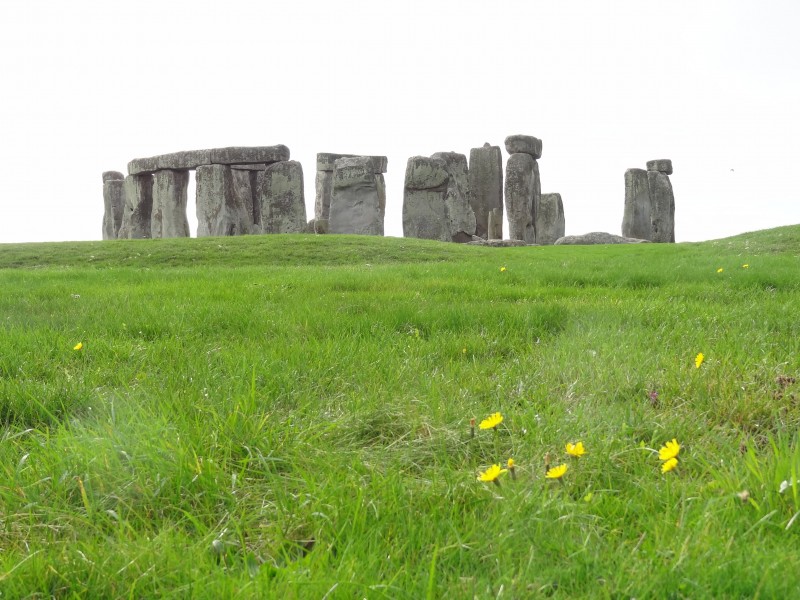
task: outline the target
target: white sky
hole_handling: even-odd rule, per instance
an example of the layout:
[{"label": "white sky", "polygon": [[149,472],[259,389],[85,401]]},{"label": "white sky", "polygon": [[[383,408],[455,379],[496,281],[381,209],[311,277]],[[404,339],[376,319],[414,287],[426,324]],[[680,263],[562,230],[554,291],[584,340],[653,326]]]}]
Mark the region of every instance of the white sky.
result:
[{"label": "white sky", "polygon": [[[624,213],[624,171],[660,157],[673,159],[677,241],[698,241],[800,222],[800,150],[800,1],[754,0],[644,2],[640,0],[541,0],[269,1],[143,0],[135,2],[72,0],[0,0],[0,242],[100,240],[103,208],[101,172],[126,169],[128,160],[176,151],[228,146],[287,145],[304,167],[307,216],[313,217],[316,152],[388,155],[386,235],[402,236],[403,177],[408,157],[449,150],[465,154],[486,142],[502,147],[507,134],[530,134],[544,140],[540,168],[543,191],[563,194],[567,234],[603,231],[619,234]],[[190,185],[189,216],[194,235],[194,185]]]}]

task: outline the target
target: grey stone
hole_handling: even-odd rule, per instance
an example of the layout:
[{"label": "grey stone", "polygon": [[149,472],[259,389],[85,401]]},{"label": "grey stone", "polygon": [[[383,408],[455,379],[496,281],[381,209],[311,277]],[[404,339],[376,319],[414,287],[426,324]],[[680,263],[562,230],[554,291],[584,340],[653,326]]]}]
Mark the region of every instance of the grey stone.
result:
[{"label": "grey stone", "polygon": [[446,163],[444,159],[415,156],[408,159],[406,168],[402,217],[404,237],[408,237],[446,241],[451,241],[452,235],[446,200],[450,179]]},{"label": "grey stone", "polygon": [[528,135],[510,135],[505,140],[505,145],[506,151],[510,154],[521,153],[528,154],[537,160],[541,158],[542,152],[542,140]]},{"label": "grey stone", "polygon": [[604,232],[592,232],[587,234],[562,237],[555,241],[555,245],[585,245],[608,244],[639,243],[647,243],[648,240],[619,236]]},{"label": "grey stone", "polygon": [[652,236],[651,213],[651,200],[649,191],[648,172],[642,169],[628,169],[625,173],[625,198],[624,213],[622,225],[622,236],[650,240]]},{"label": "grey stone", "polygon": [[217,164],[198,166],[196,173],[196,207],[198,223],[197,237],[242,235],[248,233],[251,229],[252,216],[247,211],[239,196],[235,191],[232,170],[229,166]]},{"label": "grey stone", "polygon": [[317,153],[317,171],[326,171],[333,172],[335,165],[335,161],[342,158],[353,158],[361,156],[365,156],[372,159],[374,169],[376,174],[381,173],[386,173],[388,166],[388,158],[385,156],[374,156],[351,154],[321,153]]},{"label": "grey stone", "polygon": [[647,171],[654,171],[661,172],[667,175],[673,175],[673,170],[672,161],[669,159],[658,159],[646,162]]},{"label": "grey stone", "polygon": [[125,176],[123,173],[115,171],[107,171],[102,173],[102,180],[104,184],[108,181],[120,180],[124,180]]},{"label": "grey stone", "polygon": [[503,240],[503,211],[502,207],[491,209],[488,215],[488,223],[487,240]]},{"label": "grey stone", "polygon": [[534,160],[533,171],[533,190],[532,211],[532,215],[531,219],[534,227],[534,242],[538,243],[537,233],[536,229],[538,221],[538,214],[540,209],[541,197],[541,182],[538,161]]},{"label": "grey stone", "polygon": [[268,166],[267,164],[232,164],[228,166],[230,166],[232,170],[239,170],[254,171],[258,172],[266,170]]},{"label": "grey stone", "polygon": [[146,174],[150,174],[158,170],[157,161],[159,157],[150,157],[148,158],[140,158],[131,160],[128,164],[127,169],[129,175]]},{"label": "grey stone", "polygon": [[123,216],[125,207],[124,184],[124,175],[122,179],[106,179],[103,184],[104,212],[103,220],[102,239],[106,240],[113,239],[117,239]]},{"label": "grey stone", "polygon": [[258,177],[261,172],[239,169],[233,169],[231,166],[231,174],[234,194],[237,196],[236,204],[243,206],[243,211],[247,216],[247,221],[248,229],[245,233],[260,233],[260,203],[257,192],[258,186]]},{"label": "grey stone", "polygon": [[408,189],[416,190],[445,189],[449,180],[449,175],[445,161],[440,159],[436,159],[420,156],[409,157],[407,164],[404,187]]},{"label": "grey stone", "polygon": [[[469,162],[469,177],[470,201],[476,220],[476,235],[484,238],[495,239],[502,239],[503,197],[503,175],[502,154],[499,146],[492,146],[486,143],[482,148],[471,148]],[[499,210],[499,219],[495,218],[495,229],[493,234],[489,234],[489,214],[495,210]],[[496,227],[499,223],[500,229],[498,234]]]},{"label": "grey stone", "polygon": [[381,197],[378,179],[372,159],[368,157],[354,157],[335,160],[329,221],[329,233],[337,234],[384,235],[385,196]]},{"label": "grey stone", "polygon": [[188,170],[196,169],[198,166],[211,164],[211,157],[212,149],[185,151],[161,155],[154,157],[157,169]]},{"label": "grey stone", "polygon": [[537,181],[535,181],[535,172],[536,162],[530,154],[522,153],[516,153],[509,156],[506,166],[505,193],[505,204],[506,214],[509,224],[509,237],[530,244],[535,243],[535,233],[533,217]]},{"label": "grey stone", "polygon": [[151,238],[152,193],[153,189],[153,177],[149,173],[140,175],[130,175],[125,178],[124,187],[125,207],[118,237],[129,239]]},{"label": "grey stone", "polygon": [[453,152],[439,152],[431,155],[431,159],[442,159],[445,163],[445,168],[448,173],[448,186],[445,198],[445,203],[447,210],[447,215],[450,225],[450,241],[463,243],[471,240],[476,230],[476,222],[474,213],[471,207],[467,160],[465,155]]},{"label": "grey stone", "polygon": [[236,147],[216,148],[211,150],[211,164],[224,164],[228,165],[235,164],[240,165],[258,163],[265,164],[289,160],[290,156],[289,148],[284,145],[281,144],[273,146],[253,147]]},{"label": "grey stone", "polygon": [[306,233],[319,234],[328,234],[328,219],[312,219],[307,225],[305,231]]},{"label": "grey stone", "polygon": [[153,206],[151,218],[151,238],[162,238],[189,237],[189,225],[187,217],[187,193],[189,178],[189,173],[185,170],[172,170],[167,169],[157,171],[153,176]]},{"label": "grey stone", "polygon": [[473,245],[495,247],[516,247],[530,245],[520,240],[506,239],[484,239],[476,236],[476,238],[466,244]]},{"label": "grey stone", "polygon": [[668,175],[658,171],[647,171],[649,193],[651,204],[650,218],[651,222],[651,235],[650,240],[654,242],[669,243],[675,243],[674,220],[675,205],[672,186]]},{"label": "grey stone", "polygon": [[307,225],[304,192],[303,170],[301,164],[296,161],[282,161],[269,166],[259,178],[259,196],[261,223],[261,233],[301,233],[305,231]]},{"label": "grey stone", "polygon": [[542,194],[538,211],[536,215],[536,243],[539,245],[553,245],[560,238],[564,237],[565,233],[565,218],[562,199],[560,194],[556,193],[551,193],[547,194]]},{"label": "grey stone", "polygon": [[323,170],[318,170],[316,174],[315,185],[315,218],[327,220],[329,218],[333,179],[333,171]]}]

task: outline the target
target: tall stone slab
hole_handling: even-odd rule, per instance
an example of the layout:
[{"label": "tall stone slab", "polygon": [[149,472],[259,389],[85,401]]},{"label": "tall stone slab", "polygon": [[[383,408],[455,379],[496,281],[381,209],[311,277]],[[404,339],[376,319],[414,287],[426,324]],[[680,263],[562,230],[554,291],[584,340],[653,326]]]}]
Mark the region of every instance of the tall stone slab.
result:
[{"label": "tall stone slab", "polygon": [[125,205],[124,192],[124,176],[121,172],[109,171],[102,174],[103,186],[104,210],[102,229],[102,239],[106,240],[113,239],[117,239],[122,220]]},{"label": "tall stone slab", "polygon": [[666,173],[658,171],[647,171],[649,194],[651,201],[651,211],[650,215],[651,225],[651,237],[649,238],[652,242],[675,243],[674,220],[675,205],[673,191],[669,177]]},{"label": "tall stone slab", "polygon": [[124,181],[124,187],[125,207],[118,237],[126,239],[142,239],[151,237],[152,198],[153,184],[153,178],[151,174],[128,175]]},{"label": "tall stone slab", "polygon": [[[316,164],[315,195],[314,215],[316,221],[329,220],[330,204],[333,186],[333,173],[335,166],[335,161],[342,158],[354,158],[360,155],[352,154],[318,153]],[[369,156],[372,160],[376,175],[384,174],[387,170],[388,161],[386,156]],[[383,180],[382,175],[379,179]]]},{"label": "tall stone slab", "polygon": [[385,200],[385,184],[381,193],[375,166],[371,157],[337,158],[334,167],[329,219],[329,233],[342,234],[384,235]]},{"label": "tall stone slab", "polygon": [[462,243],[470,242],[475,234],[476,226],[476,221],[474,213],[471,207],[467,160],[465,155],[453,152],[439,152],[431,155],[431,159],[440,159],[444,161],[449,178],[445,201],[450,228],[450,241]]},{"label": "tall stone slab", "polygon": [[452,241],[452,230],[446,200],[450,179],[447,164],[444,159],[418,156],[408,158],[405,176],[403,209],[402,214],[404,237],[408,237],[446,241]]},{"label": "tall stone slab", "polygon": [[530,154],[524,153],[514,153],[509,156],[506,166],[505,195],[505,205],[507,218],[509,225],[509,237],[531,244],[535,242],[535,233],[533,217],[535,196],[537,183],[535,175],[536,162]]},{"label": "tall stone slab", "polygon": [[260,233],[302,233],[306,227],[306,213],[304,193],[304,185],[302,165],[296,161],[283,161],[269,165],[260,178],[258,195],[260,207]]},{"label": "tall stone slab", "polygon": [[[468,176],[471,195],[470,201],[476,220],[476,235],[486,239],[502,239],[503,201],[503,177],[502,154],[499,146],[492,146],[486,142],[483,147],[471,149],[470,154]],[[489,226],[489,215],[496,210],[492,218],[495,225],[494,231]]]},{"label": "tall stone slab", "polygon": [[635,168],[626,170],[624,178],[625,182],[625,201],[622,228],[622,237],[650,240],[652,236],[651,213],[651,202],[647,171]]},{"label": "tall stone slab", "polygon": [[536,218],[535,228],[536,232],[536,243],[540,245],[553,245],[560,238],[564,237],[565,233],[565,218],[562,199],[560,193],[550,193],[541,195],[540,203]]},{"label": "tall stone slab", "polygon": [[240,195],[236,193],[232,170],[230,166],[219,164],[197,166],[196,174],[196,207],[198,223],[197,237],[242,235],[250,232],[252,225],[252,213],[248,213]]},{"label": "tall stone slab", "polygon": [[178,170],[166,169],[157,171],[153,174],[153,207],[151,219],[151,237],[156,238],[190,237],[187,214],[187,198],[189,178],[189,172],[185,170]]},{"label": "tall stone slab", "polygon": [[[246,221],[247,229],[246,233],[260,233],[260,210],[260,203],[258,199],[257,188],[258,175],[262,171],[237,168],[231,166],[231,172],[233,187],[233,191],[236,197],[236,205],[243,207],[243,219]],[[245,227],[243,222],[242,228],[244,232]]]}]

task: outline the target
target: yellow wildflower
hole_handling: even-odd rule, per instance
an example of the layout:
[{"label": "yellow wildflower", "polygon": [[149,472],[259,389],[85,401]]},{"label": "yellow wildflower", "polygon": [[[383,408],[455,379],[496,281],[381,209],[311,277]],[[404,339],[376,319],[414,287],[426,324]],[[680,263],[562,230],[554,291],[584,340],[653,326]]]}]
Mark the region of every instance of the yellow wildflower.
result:
[{"label": "yellow wildflower", "polygon": [[721,273],[725,270],[722,268],[718,268],[717,271],[717,273]]},{"label": "yellow wildflower", "polygon": [[700,354],[699,352],[695,358],[695,365],[698,370],[704,361],[704,354],[701,352]]},{"label": "yellow wildflower", "polygon": [[515,462],[513,458],[509,458],[507,462],[507,465],[509,469],[514,469],[515,467]]},{"label": "yellow wildflower", "polygon": [[676,457],[679,453],[681,446],[674,437],[673,440],[667,443],[659,449],[659,459],[663,461],[668,461]]},{"label": "yellow wildflower", "polygon": [[73,348],[73,350],[78,351],[80,351],[83,347],[83,346],[82,342],[78,342]]},{"label": "yellow wildflower", "polygon": [[485,419],[481,421],[479,425],[480,429],[487,429],[496,428],[503,421],[503,417],[500,412],[496,412]]},{"label": "yellow wildflower", "polygon": [[678,464],[677,458],[673,457],[664,462],[662,465],[661,472],[666,473],[674,469]]},{"label": "yellow wildflower", "polygon": [[575,444],[569,443],[566,444],[566,453],[574,457],[579,457],[585,454],[585,449],[581,441],[580,441]]},{"label": "yellow wildflower", "polygon": [[568,468],[566,464],[561,465],[557,466],[550,469],[546,472],[546,478],[551,479],[559,479],[567,472]]},{"label": "yellow wildflower", "polygon": [[485,471],[479,474],[478,480],[484,482],[496,482],[500,476],[508,471],[507,469],[502,469],[499,464],[494,464]]},{"label": "yellow wildflower", "polygon": [[501,266],[500,268],[500,272],[504,272],[508,269],[504,266]]},{"label": "yellow wildflower", "polygon": [[749,268],[749,264],[743,264],[742,267],[743,269],[747,269]]}]

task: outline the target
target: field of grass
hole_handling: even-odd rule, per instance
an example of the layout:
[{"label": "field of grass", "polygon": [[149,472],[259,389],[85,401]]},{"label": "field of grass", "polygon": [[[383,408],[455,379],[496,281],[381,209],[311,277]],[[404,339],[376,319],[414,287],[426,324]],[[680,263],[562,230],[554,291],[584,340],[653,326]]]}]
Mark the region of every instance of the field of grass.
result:
[{"label": "field of grass", "polygon": [[[404,239],[339,236],[287,236],[0,245],[0,598],[788,598],[800,595],[800,225],[702,243],[496,249]],[[681,445],[676,469],[663,474],[658,450],[673,438]],[[516,467],[493,483],[478,481],[478,474],[513,457]],[[498,411],[504,420],[493,430],[469,426]],[[581,441],[587,450],[580,459],[566,455],[564,445]],[[545,478],[545,465],[568,465],[561,479]]]}]

